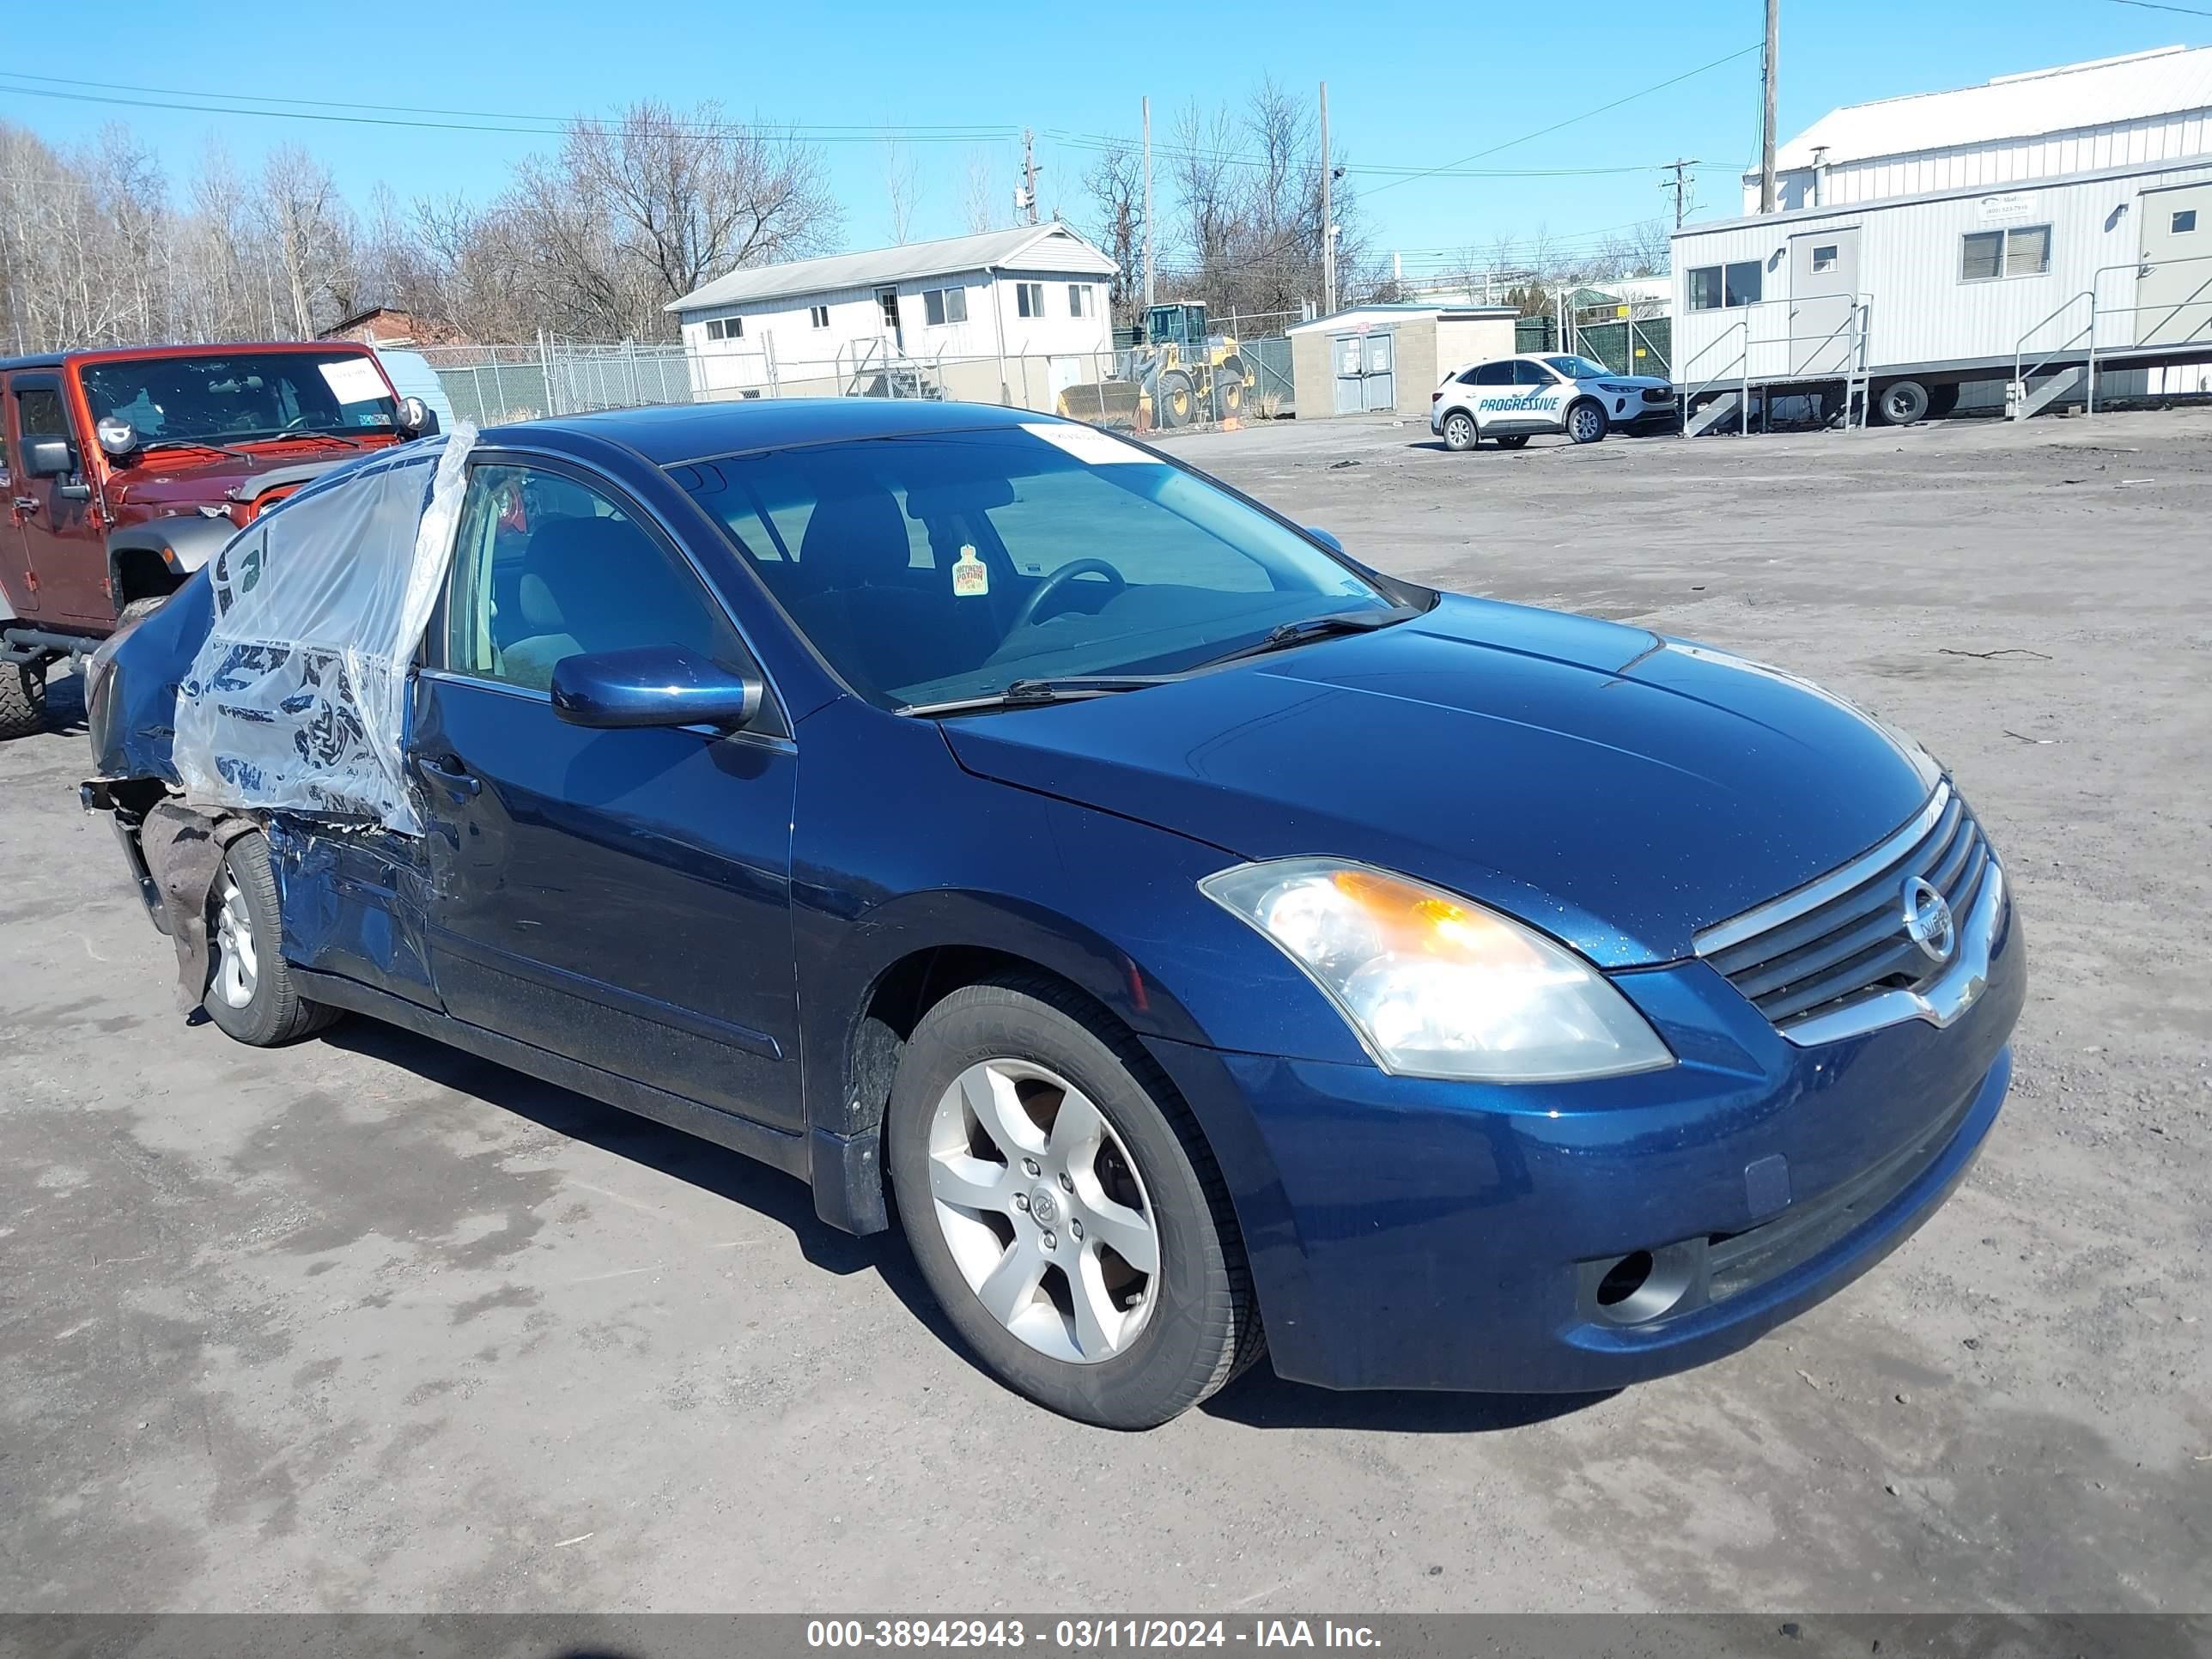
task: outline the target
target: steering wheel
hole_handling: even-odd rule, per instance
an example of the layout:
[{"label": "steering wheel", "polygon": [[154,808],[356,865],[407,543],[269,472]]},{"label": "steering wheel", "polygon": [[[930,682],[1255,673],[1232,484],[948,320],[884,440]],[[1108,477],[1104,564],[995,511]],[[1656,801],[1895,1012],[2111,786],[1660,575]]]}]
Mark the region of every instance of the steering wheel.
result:
[{"label": "steering wheel", "polygon": [[1119,592],[1127,585],[1117,569],[1109,563],[1095,557],[1081,557],[1065,563],[1047,574],[1016,612],[1008,628],[1009,634],[1032,624],[1048,600],[1055,597],[1074,578],[1087,574],[1098,574],[1109,579],[1114,590]]}]

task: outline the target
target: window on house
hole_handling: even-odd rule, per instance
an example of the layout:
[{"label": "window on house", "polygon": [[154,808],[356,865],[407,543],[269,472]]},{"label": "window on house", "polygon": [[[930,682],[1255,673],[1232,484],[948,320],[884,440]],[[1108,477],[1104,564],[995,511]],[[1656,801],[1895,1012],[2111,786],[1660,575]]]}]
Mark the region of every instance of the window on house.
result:
[{"label": "window on house", "polygon": [[1838,260],[1838,245],[1824,245],[1813,247],[1811,257],[1811,270],[1816,273],[1829,271],[1835,268]]},{"label": "window on house", "polygon": [[706,325],[706,336],[709,340],[738,339],[742,337],[744,320],[740,316],[732,318],[710,319]]},{"label": "window on house", "polygon": [[1728,264],[1723,269],[1723,302],[1726,307],[1734,307],[1756,304],[1761,300],[1763,270],[1761,262],[1753,260]]},{"label": "window on house", "polygon": [[811,325],[816,329],[827,329],[830,325],[830,309],[825,304],[810,307]]},{"label": "window on house", "polygon": [[2197,211],[2191,209],[2172,212],[2171,222],[2171,232],[2177,234],[2193,232],[2197,228]]},{"label": "window on house", "polygon": [[930,325],[964,323],[968,317],[964,288],[955,287],[925,291],[923,295],[926,319]]},{"label": "window on house", "polygon": [[878,290],[877,296],[882,311],[884,327],[895,332],[900,326],[897,294],[896,289],[882,289]]},{"label": "window on house", "polygon": [[1692,269],[1687,273],[1689,308],[1693,311],[1721,308],[1723,299],[1722,267],[1715,265]]},{"label": "window on house", "polygon": [[1045,315],[1043,301],[1044,285],[1041,283],[1020,283],[1016,285],[1018,314],[1024,318],[1042,318]]},{"label": "window on house", "polygon": [[1075,319],[1094,314],[1092,305],[1093,291],[1091,285],[1070,283],[1068,287],[1069,314]]},{"label": "window on house", "polygon": [[1977,281],[2044,274],[2049,270],[2051,226],[2044,225],[1967,233],[1962,238],[1960,280]]}]

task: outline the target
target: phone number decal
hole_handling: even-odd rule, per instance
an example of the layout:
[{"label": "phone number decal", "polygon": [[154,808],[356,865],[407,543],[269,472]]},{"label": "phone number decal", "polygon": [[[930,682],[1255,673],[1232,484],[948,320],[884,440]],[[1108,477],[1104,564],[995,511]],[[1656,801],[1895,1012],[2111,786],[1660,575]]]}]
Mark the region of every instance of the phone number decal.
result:
[{"label": "phone number decal", "polygon": [[807,1621],[805,1642],[811,1650],[903,1649],[1018,1649],[1033,1646],[1047,1650],[1221,1648],[1235,1642],[1253,1645],[1249,1632],[1232,1630],[1220,1619],[1063,1619],[1051,1621],[996,1619],[817,1620]]}]

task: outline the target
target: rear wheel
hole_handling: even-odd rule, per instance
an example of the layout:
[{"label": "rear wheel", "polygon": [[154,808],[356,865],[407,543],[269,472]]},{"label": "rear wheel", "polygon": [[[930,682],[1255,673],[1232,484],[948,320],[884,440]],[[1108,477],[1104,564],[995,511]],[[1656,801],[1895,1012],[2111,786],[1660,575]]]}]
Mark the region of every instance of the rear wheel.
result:
[{"label": "rear wheel", "polygon": [[925,1279],[963,1340],[1000,1380],[1040,1404],[1083,1421],[1127,1430],[1156,1426],[1207,1397],[1264,1352],[1249,1279],[1224,1187],[1185,1108],[1144,1048],[1053,981],[1018,978],[963,988],[934,1006],[916,1027],[900,1063],[886,1119],[888,1170],[902,1224]]},{"label": "rear wheel", "polygon": [[1217,418],[1234,418],[1241,415],[1244,400],[1247,383],[1241,361],[1231,357],[1215,370],[1212,379],[1212,400]]},{"label": "rear wheel", "polygon": [[1518,449],[1527,447],[1531,434],[1522,433],[1504,434],[1497,437],[1496,441],[1502,449]]},{"label": "rear wheel", "polygon": [[210,896],[210,976],[202,1001],[211,1020],[229,1036],[252,1046],[271,1047],[295,1041],[334,1022],[339,1012],[300,996],[292,972],[282,954],[281,910],[266,840],[258,833],[241,836],[228,848]]},{"label": "rear wheel", "polygon": [[1927,417],[1932,419],[1943,419],[1954,412],[1960,398],[1961,386],[1954,383],[1929,388]]},{"label": "rear wheel", "polygon": [[41,731],[46,725],[47,665],[42,662],[34,665],[0,662],[0,739],[28,736]]},{"label": "rear wheel", "polygon": [[1602,441],[1607,434],[1607,419],[1603,409],[1595,401],[1584,400],[1573,405],[1567,413],[1565,430],[1571,441],[1578,445],[1593,444]]},{"label": "rear wheel", "polygon": [[1479,433],[1472,416],[1462,410],[1453,410],[1444,416],[1441,428],[1441,435],[1446,447],[1450,451],[1463,452],[1474,448],[1479,440]]},{"label": "rear wheel", "polygon": [[1883,387],[1878,395],[1876,405],[1880,418],[1886,425],[1909,426],[1923,419],[1929,412],[1929,397],[1928,390],[1917,381],[1900,380]]}]

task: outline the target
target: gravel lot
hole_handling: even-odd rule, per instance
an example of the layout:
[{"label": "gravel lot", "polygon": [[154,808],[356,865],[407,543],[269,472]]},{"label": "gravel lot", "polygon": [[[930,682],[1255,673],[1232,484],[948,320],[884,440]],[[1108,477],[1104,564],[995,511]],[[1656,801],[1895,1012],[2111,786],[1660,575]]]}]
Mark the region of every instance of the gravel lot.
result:
[{"label": "gravel lot", "polygon": [[288,1051],[246,1050],[172,1009],[169,950],[139,914],[105,825],[79,814],[80,728],[0,747],[0,918],[10,929],[0,993],[0,1609],[1402,1609],[2202,1610],[2212,1604],[2212,1152],[2207,803],[2212,787],[2212,410],[1856,433],[1445,454],[1419,425],[1347,420],[1184,439],[1180,453],[1341,537],[1374,563],[1442,585],[1645,623],[1804,671],[1904,724],[1953,767],[2008,861],[2033,952],[2014,1099],[1968,1184],[1913,1243],[1837,1299],[1727,1363],[1598,1401],[1321,1394],[1257,1375],[1159,1432],[1118,1437],[1048,1417],[997,1388],[950,1347],[902,1247],[823,1228],[799,1184],[708,1146],[426,1042],[358,1022]]}]

